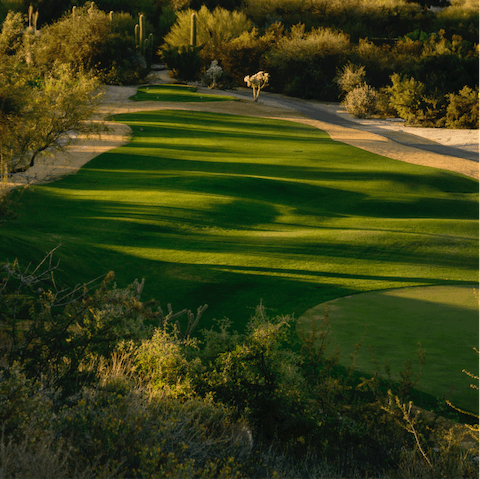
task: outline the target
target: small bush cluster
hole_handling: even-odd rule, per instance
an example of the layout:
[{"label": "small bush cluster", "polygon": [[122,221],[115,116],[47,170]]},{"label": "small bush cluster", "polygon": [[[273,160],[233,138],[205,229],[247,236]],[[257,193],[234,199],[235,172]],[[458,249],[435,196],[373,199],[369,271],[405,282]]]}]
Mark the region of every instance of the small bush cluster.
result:
[{"label": "small bush cluster", "polygon": [[42,264],[30,271],[14,263],[4,266],[0,284],[1,319],[0,418],[0,474],[5,478],[50,477],[145,477],[250,478],[343,477],[478,477],[474,458],[479,446],[462,444],[462,438],[469,430],[414,407],[408,398],[418,378],[409,361],[397,381],[377,370],[373,376],[359,377],[352,366],[346,369],[338,364],[338,352],[330,343],[328,316],[299,333],[296,321],[288,316],[270,317],[263,303],[259,305],[244,332],[234,331],[226,318],[210,329],[196,332],[204,307],[196,312],[164,313],[156,302],[141,302],[142,281],[121,289],[112,284],[111,274],[97,287],[95,282],[72,290],[60,289],[51,279],[56,267],[50,254]]},{"label": "small bush cluster", "polygon": [[[348,112],[358,118],[398,116],[406,120],[407,124],[433,127],[462,128],[478,129],[478,86],[472,88],[466,85],[458,90],[451,91],[466,81],[470,84],[475,84],[472,80],[473,74],[469,76],[465,68],[457,70],[463,72],[464,78],[449,79],[447,73],[440,75],[433,73],[440,70],[435,69],[424,76],[424,66],[430,64],[430,58],[439,63],[438,57],[425,53],[426,60],[417,62],[417,68],[411,70],[415,72],[417,77],[395,73],[390,76],[390,84],[378,90],[363,80],[367,77],[366,65],[358,66],[351,64],[345,65],[334,80],[343,94],[342,102]],[[455,57],[449,54],[448,62],[452,62]],[[455,66],[447,69],[447,71],[456,72]],[[425,78],[425,82],[415,79],[419,77]],[[441,42],[444,47],[446,42]]]}]

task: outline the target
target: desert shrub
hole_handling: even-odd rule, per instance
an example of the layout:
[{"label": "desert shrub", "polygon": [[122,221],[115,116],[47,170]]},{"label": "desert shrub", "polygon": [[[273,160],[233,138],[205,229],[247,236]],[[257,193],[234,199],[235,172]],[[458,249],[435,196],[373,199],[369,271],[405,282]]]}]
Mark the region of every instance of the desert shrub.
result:
[{"label": "desert shrub", "polygon": [[60,20],[42,29],[42,34],[33,52],[34,59],[37,64],[49,69],[53,62],[59,62],[67,64],[74,70],[84,70],[97,72],[104,82],[120,84],[139,81],[146,73],[144,61],[136,48],[134,34],[134,21],[129,15],[121,14],[113,15],[113,21],[107,13],[98,10],[95,6],[77,8],[75,12],[64,15]]},{"label": "desert shrub", "polygon": [[440,107],[439,109],[437,99],[427,97],[426,92],[425,85],[412,77],[408,78],[395,73],[391,78],[392,84],[387,90],[390,98],[390,104],[396,111],[400,117],[406,120],[407,124],[428,124],[431,126],[438,126],[436,121],[443,117]]},{"label": "desert shrub", "polygon": [[163,39],[168,33],[171,29],[175,23],[177,19],[177,15],[174,9],[169,5],[163,5],[161,12],[158,16],[157,26],[156,31],[156,36],[159,41],[163,41]]},{"label": "desert shrub", "polygon": [[22,440],[30,427],[32,433],[38,434],[39,430],[46,429],[52,418],[51,408],[52,402],[46,390],[41,390],[38,383],[33,380],[28,378],[22,370],[19,363],[13,363],[9,369],[0,368],[0,429],[2,432],[2,436],[7,436],[12,439],[17,440]]},{"label": "desert shrub", "polygon": [[[203,6],[196,14],[197,18],[197,43],[203,47],[201,54],[205,64],[209,64],[218,57],[217,52],[222,46],[243,33],[252,29],[253,25],[242,12],[232,12],[218,7],[211,12],[207,7]],[[178,13],[177,21],[168,34],[164,37],[165,45],[170,49],[176,48],[178,49],[187,47],[190,43],[191,19],[191,15],[195,12],[189,9]]]},{"label": "desert shrub", "polygon": [[38,267],[32,270],[20,268],[17,262],[6,264],[3,268],[0,298],[2,328],[9,340],[2,343],[2,355],[5,359],[7,371],[17,363],[28,378],[41,379],[47,389],[59,391],[65,399],[84,385],[94,381],[95,370],[101,357],[110,357],[120,339],[138,340],[148,334],[149,329],[145,321],[162,323],[163,313],[152,310],[151,304],[143,304],[138,300],[144,285],[137,282],[122,290],[111,284],[114,277],[109,273],[95,292],[86,286],[77,287],[72,290],[59,289],[51,276],[57,266],[52,263],[52,251]]},{"label": "desert shrub", "polygon": [[140,375],[148,384],[150,388],[162,390],[166,394],[176,397],[190,396],[194,394],[194,385],[196,376],[200,375],[202,370],[199,358],[192,358],[192,352],[187,350],[199,349],[195,340],[181,338],[176,330],[168,331],[166,325],[162,328],[158,328],[150,339],[144,340],[135,353],[135,364]]},{"label": "desert shrub", "polygon": [[71,71],[68,65],[56,63],[47,72],[33,65],[27,65],[14,56],[0,56],[0,107],[4,113],[0,118],[0,175],[13,172],[24,171],[35,165],[36,160],[40,154],[50,154],[54,151],[63,149],[72,142],[67,133],[71,131],[88,134],[98,133],[104,130],[100,122],[96,123],[89,121],[96,110],[101,95],[97,78],[83,72]]},{"label": "desert shrub", "polygon": [[277,21],[282,23],[288,28],[298,23],[303,23],[309,28],[327,27],[332,29],[339,28],[351,36],[353,42],[366,37],[395,37],[411,30],[412,24],[417,25],[422,21],[424,16],[418,5],[401,0],[382,2],[375,2],[360,0],[337,1],[319,0],[308,2],[297,0],[244,0],[244,10],[248,17],[252,19],[257,26],[267,26]]},{"label": "desert shrub", "polygon": [[410,75],[424,84],[427,92],[431,94],[436,93],[439,97],[451,92],[457,92],[465,86],[473,88],[478,85],[478,58],[467,58],[448,53],[440,55],[429,55],[423,56],[413,68],[404,70],[406,75]]},{"label": "desert shrub", "polygon": [[176,78],[186,81],[197,80],[203,67],[203,61],[200,55],[202,47],[184,46],[178,48],[175,46],[171,47],[166,46],[160,51],[164,62],[173,73]]},{"label": "desert shrub", "polygon": [[448,103],[446,113],[446,128],[468,128],[479,129],[479,94],[478,87],[474,90],[466,86],[456,94],[454,93],[447,94]]},{"label": "desert shrub", "polygon": [[21,48],[23,44],[23,38],[25,31],[25,22],[22,14],[9,11],[3,22],[0,37],[0,53],[11,55],[17,53]]},{"label": "desert shrub", "polygon": [[96,476],[106,470],[114,477],[202,477],[235,477],[240,468],[234,458],[242,454],[242,445],[238,442],[235,428],[230,425],[227,410],[209,400],[194,399],[182,402],[160,396],[150,396],[140,388],[134,386],[130,391],[120,394],[101,389],[84,391],[75,406],[62,411],[57,423],[58,432],[71,444],[76,444],[75,459],[91,467]]},{"label": "desert shrub", "polygon": [[243,85],[243,80],[245,76],[263,69],[263,57],[265,53],[273,47],[282,34],[283,28],[280,24],[274,24],[262,36],[258,29],[254,28],[249,31],[245,31],[237,37],[222,45],[217,50],[218,60],[224,70],[225,74],[234,80],[238,85]]},{"label": "desert shrub", "polygon": [[340,69],[335,80],[340,90],[343,94],[347,94],[359,86],[363,83],[366,75],[364,66],[358,66],[351,63],[347,63],[340,72]]},{"label": "desert shrub", "polygon": [[357,118],[368,118],[377,113],[377,104],[378,92],[372,87],[364,83],[363,83],[348,92],[342,102],[348,112]]},{"label": "desert shrub", "polygon": [[357,45],[355,45],[351,56],[351,62],[355,64],[364,66],[366,74],[365,81],[370,85],[378,89],[389,83],[390,76],[395,72],[398,64],[401,57],[397,54],[393,54],[391,46],[386,44],[378,45],[367,39],[360,39]]},{"label": "desert shrub", "polygon": [[351,50],[349,36],[341,32],[325,28],[314,29],[307,33],[304,25],[300,24],[293,27],[289,33],[278,40],[276,44],[266,55],[265,69],[271,74],[271,85],[274,90],[283,92],[289,95],[307,98],[317,98],[327,100],[333,100],[338,98],[338,90],[334,80],[337,71],[345,62]]},{"label": "desert shrub", "polygon": [[[298,421],[301,416],[300,412],[303,406],[300,400],[305,386],[303,378],[299,370],[299,357],[283,345],[291,335],[292,319],[288,317],[278,317],[270,320],[266,315],[265,309],[261,304],[251,319],[245,336],[241,337],[241,341],[234,346],[230,343],[222,352],[218,350],[218,339],[210,333],[206,339],[215,341],[215,346],[206,345],[210,352],[215,349],[219,354],[209,363],[213,366],[207,374],[206,384],[198,385],[199,389],[207,388],[212,391],[219,400],[231,406],[244,415],[257,434],[270,440],[278,434],[287,440],[287,436],[300,435],[302,429]],[[224,329],[223,336],[227,335]]]},{"label": "desert shrub", "polygon": [[434,27],[436,31],[445,30],[448,36],[457,35],[461,35],[466,39],[474,43],[478,43],[479,11],[479,5],[477,1],[473,0],[451,0],[446,9],[438,13],[435,17]]},{"label": "desert shrub", "polygon": [[309,3],[302,0],[263,0],[259,1],[247,0],[244,3],[244,11],[248,17],[252,19],[256,26],[267,27],[273,23],[279,22],[288,27],[298,23],[305,23],[309,15],[310,9]]}]

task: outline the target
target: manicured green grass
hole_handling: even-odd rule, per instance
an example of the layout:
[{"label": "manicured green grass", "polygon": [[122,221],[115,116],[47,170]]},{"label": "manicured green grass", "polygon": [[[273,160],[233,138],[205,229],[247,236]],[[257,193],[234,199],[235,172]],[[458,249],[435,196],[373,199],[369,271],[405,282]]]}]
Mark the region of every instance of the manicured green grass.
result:
[{"label": "manicured green grass", "polygon": [[152,85],[139,88],[136,94],[130,98],[130,100],[139,101],[151,101],[174,102],[200,102],[223,101],[236,101],[239,99],[232,96],[208,94],[200,94],[196,93],[197,89],[193,86],[172,84],[164,84],[160,85]]},{"label": "manicured green grass", "polygon": [[479,313],[478,283],[470,285],[439,286],[408,288],[351,295],[324,303],[313,308],[301,317],[299,323],[300,327],[308,327],[311,318],[322,318],[327,309],[331,327],[331,339],[338,344],[342,353],[352,352],[360,337],[364,339],[356,360],[356,366],[363,371],[375,371],[375,365],[371,358],[372,354],[385,374],[383,366],[386,361],[393,371],[398,373],[407,358],[411,358],[415,377],[420,370],[417,354],[419,342],[426,355],[426,360],[417,386],[425,393],[442,397],[449,400],[458,407],[478,412],[478,392],[469,386],[475,381],[463,373],[464,369],[478,376],[478,355],[473,348],[479,345],[478,322]]},{"label": "manicured green grass", "polygon": [[[478,182],[457,174],[387,159],[331,140],[325,132],[294,122],[185,111],[161,111],[119,115],[115,119],[131,126],[135,137],[130,144],[96,157],[75,175],[48,185],[32,187],[22,196],[18,217],[1,225],[0,258],[18,258],[22,264],[38,261],[45,253],[62,242],[58,255],[61,259],[61,277],[72,285],[114,269],[119,285],[125,285],[137,278],[146,278],[145,299],[155,297],[164,306],[171,302],[175,310],[209,304],[202,326],[209,327],[215,318],[229,317],[240,330],[261,299],[276,314],[294,314],[298,316],[319,303],[356,293],[409,286],[462,284],[478,282]],[[452,334],[471,336],[470,330],[456,328]]]}]

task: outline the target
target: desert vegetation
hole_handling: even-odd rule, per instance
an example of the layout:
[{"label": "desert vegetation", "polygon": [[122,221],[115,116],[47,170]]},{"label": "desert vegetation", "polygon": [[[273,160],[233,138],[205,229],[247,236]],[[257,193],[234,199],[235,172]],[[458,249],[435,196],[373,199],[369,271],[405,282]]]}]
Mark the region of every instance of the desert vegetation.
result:
[{"label": "desert vegetation", "polygon": [[53,250],[39,265],[28,269],[16,262],[4,265],[0,295],[2,314],[2,368],[0,386],[2,436],[0,440],[0,465],[3,477],[165,477],[384,477],[475,477],[476,430],[415,409],[407,399],[417,379],[410,362],[398,383],[381,374],[361,378],[355,374],[355,350],[350,368],[339,367],[337,351],[328,348],[330,341],[328,315],[297,337],[294,318],[287,316],[271,317],[265,305],[259,304],[243,332],[237,332],[226,318],[207,330],[200,325],[206,305],[196,311],[164,312],[156,301],[142,302],[143,280],[122,289],[115,286],[113,274],[73,289],[63,288],[54,280],[57,267]]},{"label": "desert vegetation", "polygon": [[[160,53],[168,65],[175,69],[177,64],[188,63],[194,66],[187,73],[177,69],[178,76],[190,80],[200,77],[212,61],[217,60],[223,69],[223,86],[241,85],[244,77],[260,70],[270,72],[270,90],[293,96],[331,101],[342,100],[352,114],[362,116],[399,116],[412,125],[454,128],[478,128],[478,27],[478,5],[464,1],[453,2],[442,11],[435,13],[414,3],[399,2],[300,2],[286,0],[282,2],[244,2],[241,9],[230,11],[220,7],[210,10],[204,5],[198,12],[188,8],[178,12],[176,22],[165,38]],[[348,65],[364,69],[365,79],[350,91],[344,90],[337,84]],[[198,44],[190,45],[191,17],[196,12],[198,22]]]},{"label": "desert vegetation", "polygon": [[[54,183],[7,192],[0,199],[0,470],[1,478],[104,477],[292,478],[305,477],[453,478],[478,477],[478,411],[458,395],[424,394],[419,382],[430,358],[422,347],[392,366],[372,357],[371,367],[357,366],[365,335],[359,332],[352,347],[339,347],[326,312],[300,325],[299,314],[319,303],[359,292],[422,285],[478,284],[478,183],[460,175],[393,161],[331,141],[325,133],[294,122],[174,110],[118,115],[115,119],[132,127],[132,143],[93,160],[76,175]],[[3,186],[14,172],[28,171],[40,155],[68,147],[72,132],[95,135],[104,127],[94,117],[103,84],[138,84],[154,61],[165,61],[179,79],[208,82],[208,86],[233,88],[258,71],[269,72],[268,89],[290,95],[344,103],[354,116],[399,115],[411,124],[460,128],[478,128],[478,4],[456,0],[437,13],[418,3],[402,1],[188,0],[97,1],[73,6],[59,0],[38,4],[18,0],[0,3],[0,162]],[[141,88],[133,100],[186,101],[226,101],[226,96],[199,97],[192,87]],[[468,342],[465,376],[477,382],[476,352]],[[477,331],[465,317],[463,326],[474,343]],[[443,340],[456,347],[454,338],[446,325]]]}]

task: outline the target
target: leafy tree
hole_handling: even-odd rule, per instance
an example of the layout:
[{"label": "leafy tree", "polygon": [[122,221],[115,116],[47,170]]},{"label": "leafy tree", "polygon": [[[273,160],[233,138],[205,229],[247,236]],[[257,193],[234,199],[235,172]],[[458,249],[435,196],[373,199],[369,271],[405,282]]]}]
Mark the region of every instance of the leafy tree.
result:
[{"label": "leafy tree", "polygon": [[102,127],[100,123],[88,122],[96,110],[101,95],[98,80],[92,75],[82,72],[72,72],[67,65],[55,63],[49,72],[43,73],[38,68],[19,63],[12,57],[2,56],[0,60],[0,108],[2,112],[0,119],[0,166],[2,174],[24,171],[35,165],[36,160],[41,153],[65,149],[72,140],[68,133],[74,131],[84,134],[98,133]]}]

